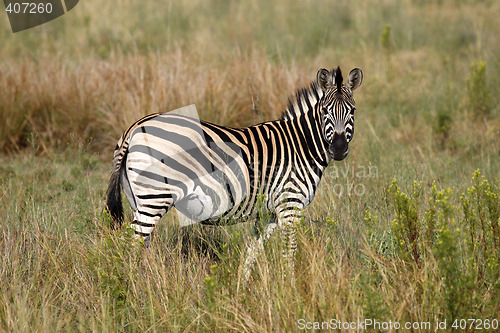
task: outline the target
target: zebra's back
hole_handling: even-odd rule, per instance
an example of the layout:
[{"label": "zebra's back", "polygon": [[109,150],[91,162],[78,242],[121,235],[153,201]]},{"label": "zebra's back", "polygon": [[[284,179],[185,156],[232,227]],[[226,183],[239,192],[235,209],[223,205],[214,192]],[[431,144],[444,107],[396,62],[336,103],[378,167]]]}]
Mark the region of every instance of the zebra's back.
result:
[{"label": "zebra's back", "polygon": [[250,181],[247,167],[244,158],[249,153],[241,150],[243,145],[234,134],[239,131],[201,122],[197,119],[177,114],[167,113],[154,116],[143,122],[129,133],[126,155],[122,169],[122,185],[129,201],[134,209],[135,218],[145,224],[153,224],[173,206],[194,222],[199,222],[220,217],[224,214],[239,215],[237,211],[247,197],[250,187]]}]

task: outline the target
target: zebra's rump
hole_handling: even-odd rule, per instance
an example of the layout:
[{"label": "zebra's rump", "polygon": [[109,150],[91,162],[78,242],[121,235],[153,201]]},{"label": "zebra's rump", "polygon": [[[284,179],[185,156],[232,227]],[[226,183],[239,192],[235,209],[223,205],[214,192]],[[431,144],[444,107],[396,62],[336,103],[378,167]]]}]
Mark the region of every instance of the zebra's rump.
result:
[{"label": "zebra's rump", "polygon": [[208,134],[199,120],[183,115],[167,113],[152,118],[136,127],[130,135],[126,160],[126,175],[133,194],[138,201],[137,206],[143,215],[150,216],[164,215],[172,205],[192,221],[199,222],[216,218],[226,213],[234,215],[247,195],[249,187],[249,178],[239,145]]}]

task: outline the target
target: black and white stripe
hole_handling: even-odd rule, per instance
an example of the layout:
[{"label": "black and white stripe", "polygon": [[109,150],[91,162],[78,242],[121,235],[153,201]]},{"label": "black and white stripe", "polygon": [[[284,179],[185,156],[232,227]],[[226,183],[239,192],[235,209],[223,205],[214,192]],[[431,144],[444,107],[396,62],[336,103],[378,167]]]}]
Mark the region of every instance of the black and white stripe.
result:
[{"label": "black and white stripe", "polygon": [[123,217],[120,196],[120,183],[133,210],[134,218],[132,226],[138,234],[146,238],[152,233],[157,222],[173,207],[195,222],[214,224],[232,222],[237,223],[256,216],[258,212],[256,203],[259,197],[264,198],[264,206],[276,219],[269,222],[260,238],[249,246],[245,275],[249,274],[249,268],[263,244],[276,228],[282,229],[285,240],[288,244],[287,257],[291,258],[295,251],[295,232],[293,227],[300,217],[301,211],[312,201],[322,175],[332,158],[339,161],[348,155],[348,143],[352,140],[355,103],[351,94],[362,82],[362,73],[360,69],[352,69],[344,85],[341,70],[337,69],[330,71],[324,69],[318,70],[317,79],[306,89],[299,90],[279,120],[266,122],[243,128],[229,128],[198,120],[196,116],[178,112],[149,115],[137,121],[123,134],[116,147],[113,162],[114,167],[108,190],[107,208],[115,222],[122,223]]}]

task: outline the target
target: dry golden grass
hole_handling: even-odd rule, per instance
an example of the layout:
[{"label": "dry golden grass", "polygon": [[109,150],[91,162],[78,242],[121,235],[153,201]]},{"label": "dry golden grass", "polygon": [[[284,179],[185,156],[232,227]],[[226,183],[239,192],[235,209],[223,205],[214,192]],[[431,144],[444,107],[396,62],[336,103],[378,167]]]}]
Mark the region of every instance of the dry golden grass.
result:
[{"label": "dry golden grass", "polygon": [[0,82],[3,99],[1,110],[4,126],[0,140],[1,150],[12,151],[28,146],[29,132],[34,134],[44,151],[57,147],[61,148],[71,141],[92,142],[94,147],[99,150],[112,146],[129,124],[144,115],[157,112],[166,112],[190,104],[196,104],[200,116],[213,122],[233,126],[243,126],[278,117],[285,108],[288,96],[301,86],[309,83],[305,71],[297,66],[290,68],[284,65],[272,65],[264,54],[257,52],[253,55],[230,59],[223,68],[214,68],[198,62],[196,55],[186,55],[180,48],[176,52],[168,54],[132,55],[117,55],[111,60],[90,59],[77,63],[62,63],[56,58],[39,59],[44,65],[39,67],[38,62],[25,60],[19,68],[10,68],[0,71]]}]

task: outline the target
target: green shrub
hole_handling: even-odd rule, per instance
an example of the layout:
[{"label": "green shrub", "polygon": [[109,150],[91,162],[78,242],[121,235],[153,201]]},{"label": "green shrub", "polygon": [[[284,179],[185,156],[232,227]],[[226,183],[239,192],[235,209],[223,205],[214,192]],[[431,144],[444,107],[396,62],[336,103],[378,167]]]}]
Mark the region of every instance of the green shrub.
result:
[{"label": "green shrub", "polygon": [[468,105],[474,115],[481,116],[486,116],[490,113],[492,106],[491,94],[489,88],[486,76],[486,66],[485,62],[481,61],[480,62],[474,61],[471,66],[471,73],[467,80],[468,94]]},{"label": "green shrub", "polygon": [[436,242],[433,248],[433,253],[438,264],[438,271],[437,278],[443,282],[440,297],[443,299],[441,311],[445,314],[447,320],[451,321],[455,318],[459,318],[462,316],[466,316],[471,313],[473,289],[470,273],[462,264],[460,257],[461,257],[460,248],[461,233],[459,228],[450,227],[445,224],[438,229]]},{"label": "green shrub", "polygon": [[[478,315],[494,312],[500,299],[500,194],[498,182],[490,183],[478,170],[473,174],[472,185],[460,196],[461,208],[453,203],[457,200],[450,188],[438,190],[435,181],[432,185],[428,194],[422,188],[421,183],[413,182],[413,193],[409,195],[403,192],[394,180],[388,191],[388,196],[395,218],[392,223],[393,243],[401,260],[421,271],[435,263],[436,269],[433,276],[435,280],[433,285],[439,285],[440,311],[449,319]],[[372,215],[368,211],[366,220],[372,224]],[[425,196],[428,196],[427,208],[422,203]]]},{"label": "green shrub", "polygon": [[434,130],[438,137],[438,144],[441,149],[445,148],[447,142],[449,137],[451,126],[453,119],[451,113],[449,109],[438,109],[433,126],[433,130]]},{"label": "green shrub", "polygon": [[473,184],[460,198],[462,205],[464,217],[462,223],[465,229],[469,259],[473,260],[478,280],[482,283],[489,287],[498,285],[500,276],[500,202],[500,191],[498,183],[489,183],[478,169],[473,176]]},{"label": "green shrub", "polygon": [[390,24],[386,24],[381,34],[381,38],[380,39],[382,47],[388,56],[390,54],[393,47],[392,37],[391,33],[392,27]]},{"label": "green shrub", "polygon": [[395,213],[395,218],[391,224],[395,242],[395,246],[404,260],[413,262],[419,267],[421,252],[419,248],[423,231],[422,227],[419,222],[418,214],[419,200],[422,190],[421,183],[413,182],[413,196],[409,196],[401,190],[394,179],[388,191],[389,196],[394,205]]}]

